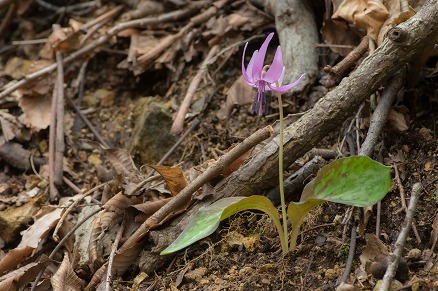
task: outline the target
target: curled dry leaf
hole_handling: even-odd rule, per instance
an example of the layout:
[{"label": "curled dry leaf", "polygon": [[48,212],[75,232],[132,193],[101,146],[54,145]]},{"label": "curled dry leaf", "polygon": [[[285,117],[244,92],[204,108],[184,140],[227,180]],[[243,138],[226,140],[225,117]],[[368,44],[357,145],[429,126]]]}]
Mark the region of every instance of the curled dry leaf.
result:
[{"label": "curled dry leaf", "polygon": [[187,182],[184,176],[184,174],[181,168],[179,167],[171,167],[154,165],[150,165],[150,167],[157,171],[164,179],[166,182],[171,192],[172,196],[176,196],[179,192],[187,186]]},{"label": "curled dry leaf", "polygon": [[164,198],[164,199],[153,201],[147,201],[143,203],[131,206],[133,207],[142,213],[136,216],[135,218],[135,222],[137,223],[141,223],[143,222],[149,217],[157,211],[169,201],[172,199],[170,198]]},{"label": "curled dry leaf", "polygon": [[345,22],[349,24],[354,24],[358,28],[362,28],[366,30],[368,35],[376,42],[381,28],[386,19],[388,18],[389,12],[385,5],[379,0],[369,0],[365,1],[361,0],[344,0],[332,16],[333,21],[343,27],[346,27]]},{"label": "curled dry leaf", "polygon": [[29,283],[35,278],[42,268],[44,268],[54,261],[45,255],[42,255],[39,261],[37,262],[30,263],[1,277],[0,278],[0,290],[24,290],[24,287]]},{"label": "curled dry leaf", "polygon": [[102,153],[108,160],[111,164],[116,172],[124,177],[127,177],[130,182],[135,183],[141,182],[140,181],[139,177],[141,174],[135,165],[132,159],[130,154],[125,150],[112,148],[108,149],[104,147],[99,143],[91,140],[86,140],[86,143],[97,149],[99,149]]},{"label": "curled dry leaf", "polygon": [[408,5],[404,7],[403,3],[408,3],[408,1],[392,0],[385,0],[385,4],[389,11],[389,16],[384,23],[380,31],[378,38],[378,45],[380,45],[383,40],[385,35],[390,29],[399,24],[405,21],[414,15],[415,15],[415,11]]},{"label": "curled dry leaf", "polygon": [[255,94],[252,87],[248,86],[243,77],[244,76],[240,76],[232,85],[229,89],[227,93],[226,103],[222,105],[220,110],[218,111],[217,116],[219,119],[224,120],[230,117],[230,116],[235,105],[239,106],[253,103]]},{"label": "curled dry leaf", "polygon": [[37,248],[39,243],[49,232],[57,223],[61,216],[64,211],[64,208],[56,208],[58,209],[53,209],[53,211],[41,217],[35,221],[35,223],[26,230],[23,235],[20,244],[14,249],[8,252],[4,258],[0,262],[0,275],[14,268],[19,264]]},{"label": "curled dry leaf", "polygon": [[69,259],[69,255],[68,252],[64,252],[64,257],[62,262],[55,274],[51,278],[50,280],[54,291],[62,291],[66,290],[70,291],[81,290],[81,281],[74,271]]},{"label": "curled dry leaf", "polygon": [[388,116],[388,120],[392,127],[396,130],[402,132],[408,130],[409,126],[409,118],[408,113],[406,108],[399,108],[398,110],[403,111],[401,112],[397,111],[393,108],[391,108]]}]

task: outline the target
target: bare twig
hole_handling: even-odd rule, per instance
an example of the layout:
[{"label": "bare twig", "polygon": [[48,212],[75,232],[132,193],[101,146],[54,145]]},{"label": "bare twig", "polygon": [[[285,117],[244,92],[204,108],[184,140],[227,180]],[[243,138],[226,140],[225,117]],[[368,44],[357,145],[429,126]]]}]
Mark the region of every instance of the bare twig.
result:
[{"label": "bare twig", "polygon": [[207,65],[210,60],[216,55],[219,49],[219,45],[214,45],[210,50],[203,62],[200,68],[195,76],[192,80],[187,90],[187,92],[181,104],[178,112],[172,125],[170,132],[173,134],[178,134],[182,131],[184,123],[185,116],[190,106],[193,97],[200,83],[203,76],[207,70]]},{"label": "bare twig", "polygon": [[64,13],[68,13],[76,10],[90,8],[97,5],[97,1],[92,1],[66,6],[62,6],[64,7],[57,6],[42,0],[36,0],[37,3],[41,6],[49,10],[51,10],[59,14]]},{"label": "bare twig", "polygon": [[[64,81],[64,71],[62,63],[62,57],[61,52],[56,52],[57,70],[57,77],[56,81],[57,83],[56,90],[57,94],[56,99],[56,135],[55,154],[54,175],[55,175],[53,179],[56,186],[62,186],[63,180],[63,160],[65,147],[64,136],[64,87],[63,89]],[[52,199],[55,197],[51,197]]]},{"label": "bare twig", "polygon": [[112,265],[113,265],[114,257],[116,254],[117,249],[124,230],[125,228],[125,220],[123,220],[121,225],[118,231],[115,239],[111,249],[110,255],[108,261],[106,278],[105,283],[105,290],[110,291],[114,289],[111,289]]},{"label": "bare twig", "polygon": [[110,148],[110,146],[103,138],[97,130],[92,124],[89,120],[74,103],[69,96],[66,96],[66,99],[69,104],[74,110],[78,115],[80,119],[84,122],[93,134],[96,140],[100,143],[106,148]]},{"label": "bare twig", "polygon": [[17,6],[15,3],[11,3],[9,6],[5,16],[3,18],[0,24],[0,35],[4,35],[4,34],[14,18],[14,17],[16,13]]},{"label": "bare twig", "polygon": [[[406,214],[408,212],[408,208],[406,202],[405,192],[399,174],[397,166],[394,162],[393,164],[394,172],[395,172],[395,176],[399,190],[402,207],[402,210],[404,210]],[[417,229],[415,223],[412,224],[412,229],[418,243],[421,243],[421,239],[420,237]]]},{"label": "bare twig", "polygon": [[367,135],[358,153],[361,155],[371,156],[378,139],[382,131],[383,127],[386,123],[391,106],[401,88],[402,88],[404,79],[406,75],[406,68],[403,68],[395,74],[393,78],[389,81],[387,85],[383,91],[381,98],[371,118],[370,125]]},{"label": "bare twig", "polygon": [[[354,225],[351,230],[350,244],[348,257],[347,260],[346,264],[345,269],[351,270],[353,262],[355,252],[357,233],[357,227],[358,226]],[[346,282],[349,276],[350,272],[351,271],[345,272],[345,270],[339,282],[338,283]]]},{"label": "bare twig", "polygon": [[160,224],[164,218],[168,216],[171,213],[183,207],[191,200],[192,194],[196,192],[203,185],[218,175],[224,168],[228,166],[238,158],[256,145],[270,136],[273,132],[272,127],[268,126],[259,130],[251,135],[238,145],[221,157],[216,163],[211,166],[188,185],[176,196],[172,198],[172,200],[161,208],[145,221],[137,230],[122,246],[119,251],[120,253],[131,247],[143,237],[152,227]]},{"label": "bare twig", "polygon": [[49,196],[52,201],[57,197],[58,193],[55,183],[55,161],[56,161],[55,157],[56,143],[55,144],[56,138],[56,121],[57,91],[58,83],[56,82],[54,86],[52,97],[51,108],[50,126],[49,131],[49,186],[50,192]]},{"label": "bare twig", "polygon": [[399,235],[395,244],[395,249],[388,267],[383,278],[383,281],[380,287],[379,291],[384,291],[389,290],[389,287],[394,277],[403,252],[404,246],[410,230],[413,220],[416,208],[421,192],[422,188],[421,183],[415,183],[412,188],[410,200],[408,209],[404,223]]},{"label": "bare twig", "polygon": [[364,36],[358,46],[346,56],[343,60],[333,67],[327,65],[324,69],[325,72],[329,74],[325,85],[327,88],[332,87],[336,84],[336,81],[344,75],[348,69],[349,69],[365,54],[368,49],[369,45],[369,36]]}]

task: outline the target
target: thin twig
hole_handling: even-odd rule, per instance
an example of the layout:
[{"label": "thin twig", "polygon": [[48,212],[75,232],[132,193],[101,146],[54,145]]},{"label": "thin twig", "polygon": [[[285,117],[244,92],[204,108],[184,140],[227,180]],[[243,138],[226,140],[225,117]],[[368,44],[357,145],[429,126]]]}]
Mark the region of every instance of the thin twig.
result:
[{"label": "thin twig", "polygon": [[324,70],[328,75],[325,86],[329,88],[334,86],[336,84],[336,80],[342,77],[347,71],[349,69],[367,52],[369,45],[369,36],[364,36],[358,46],[352,51],[340,62],[333,67],[329,66],[325,66]]},{"label": "thin twig", "polygon": [[191,200],[192,194],[196,192],[203,185],[218,175],[225,168],[246,152],[273,134],[273,130],[270,125],[255,132],[239,144],[224,155],[215,163],[183,189],[180,193],[146,220],[126,242],[122,246],[118,252],[121,253],[132,246],[142,238],[152,227],[160,224],[165,217],[183,207]]},{"label": "thin twig", "polygon": [[345,268],[345,270],[349,270],[344,272],[339,282],[338,281],[339,284],[347,281],[352,267],[355,252],[357,233],[357,226],[353,224],[351,231],[350,243],[349,252]]},{"label": "thin twig", "polygon": [[392,105],[398,93],[401,89],[406,75],[406,69],[402,69],[395,74],[393,78],[389,81],[387,85],[383,91],[381,98],[371,118],[370,122],[370,126],[365,139],[359,151],[359,155],[371,156],[378,139],[388,118],[389,112]]},{"label": "thin twig", "polygon": [[70,97],[66,95],[66,99],[69,104],[74,110],[78,115],[80,119],[84,122],[93,134],[96,140],[100,143],[106,148],[110,148],[110,146],[103,138],[97,130],[92,124],[89,120],[74,103]]},{"label": "thin twig", "polygon": [[[408,210],[408,208],[406,204],[406,200],[404,188],[401,181],[398,170],[397,166],[394,162],[393,164],[394,172],[395,172],[395,176],[399,190],[402,207],[401,211],[403,209],[406,214]],[[412,229],[418,243],[421,243],[421,237],[420,237],[417,229],[415,223],[412,224]]]},{"label": "thin twig", "polygon": [[388,267],[386,271],[381,285],[379,291],[384,291],[389,290],[390,285],[394,277],[403,252],[404,246],[410,230],[413,220],[416,208],[421,192],[422,188],[421,183],[415,183],[412,187],[411,195],[408,209],[404,223],[399,235],[395,244],[395,249]]},{"label": "thin twig", "polygon": [[69,206],[64,212],[63,214],[59,220],[54,230],[52,237],[53,237],[56,242],[59,238],[57,234],[62,224],[66,217],[76,205],[86,197],[92,194],[96,191],[108,184],[108,182],[96,186],[91,189],[88,191],[82,194],[82,197],[80,197],[72,202]]},{"label": "thin twig", "polygon": [[105,285],[105,290],[109,291],[114,290],[111,287],[112,267],[115,255],[124,230],[125,228],[125,220],[123,220],[121,225],[117,233],[116,237],[112,246],[107,266],[107,271]]},{"label": "thin twig", "polygon": [[[57,76],[56,80],[57,84],[56,89],[57,94],[56,99],[56,116],[55,153],[54,176],[54,182],[56,186],[60,187],[63,183],[63,162],[65,146],[64,137],[64,87],[63,89],[64,81],[64,71],[62,63],[62,57],[61,52],[56,52],[57,72]],[[56,29],[60,29],[59,25]],[[52,201],[54,197],[51,197]]]},{"label": "thin twig", "polygon": [[185,96],[181,104],[170,131],[173,134],[178,134],[182,131],[184,123],[185,116],[191,104],[192,99],[200,83],[203,76],[207,70],[207,65],[210,60],[216,55],[219,49],[219,45],[214,45],[210,50],[199,69],[197,73],[190,83]]},{"label": "thin twig", "polygon": [[50,193],[49,195],[52,202],[58,195],[58,191],[55,185],[55,153],[56,145],[55,147],[56,133],[56,121],[57,89],[58,84],[56,82],[53,89],[51,108],[50,126],[49,131],[49,189]]}]

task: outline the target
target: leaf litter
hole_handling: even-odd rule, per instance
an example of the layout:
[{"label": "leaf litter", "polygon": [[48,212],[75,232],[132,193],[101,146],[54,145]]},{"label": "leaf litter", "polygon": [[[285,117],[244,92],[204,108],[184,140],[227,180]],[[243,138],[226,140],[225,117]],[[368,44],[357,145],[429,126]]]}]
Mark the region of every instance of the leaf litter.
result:
[{"label": "leaf litter", "polygon": [[[64,79],[66,92],[78,92],[70,82],[82,79],[76,73],[83,62],[88,61],[83,90],[89,94],[100,89],[114,92],[114,104],[106,107],[96,102],[96,108],[87,108],[77,100],[77,104],[106,140],[115,147],[106,149],[83,141],[94,137],[88,128],[66,132],[65,139],[69,146],[64,156],[71,165],[65,175],[77,185],[83,197],[66,216],[61,216],[71,203],[45,209],[43,214],[34,218],[31,226],[24,225],[16,231],[21,240],[12,241],[1,247],[0,259],[0,289],[28,287],[42,269],[47,267],[40,285],[57,290],[90,290],[104,284],[112,245],[120,227],[124,226],[118,253],[114,255],[111,273],[114,287],[131,286],[130,279],[140,287],[192,289],[213,286],[233,289],[242,288],[319,288],[333,284],[337,278],[332,276],[345,266],[345,255],[332,249],[340,249],[348,243],[336,221],[346,208],[323,205],[304,225],[297,251],[280,260],[274,253],[280,246],[267,217],[252,213],[241,215],[226,222],[220,231],[176,257],[173,264],[154,270],[156,274],[147,276],[137,271],[142,259],[145,242],[139,240],[125,248],[120,248],[137,228],[193,181],[187,173],[205,171],[196,166],[210,159],[216,159],[229,148],[257,129],[275,121],[275,115],[262,120],[249,114],[253,93],[238,88],[241,46],[235,45],[252,35],[274,30],[274,21],[266,12],[244,1],[216,1],[213,6],[208,0],[189,5],[184,1],[168,1],[167,5],[152,1],[140,1],[141,5],[121,8],[112,3],[107,3],[91,11],[83,10],[84,14],[66,13],[61,21],[63,29],[56,33],[49,30],[55,19],[38,20],[46,9],[34,1],[18,1],[17,14],[29,13],[29,20],[18,19],[13,22],[24,30],[21,40],[12,25],[7,39],[30,41],[39,36],[48,38],[43,44],[18,45],[18,54],[4,53],[0,83],[11,87],[24,76],[48,68],[53,64],[55,51],[61,51],[66,58],[86,46],[96,44],[103,38],[107,41],[85,52],[68,64]],[[416,222],[423,239],[420,244],[410,240],[407,249],[420,248],[423,263],[412,267],[407,285],[433,286],[438,281],[436,248],[437,234],[436,193],[437,168],[432,166],[431,158],[436,159],[437,138],[425,138],[423,127],[434,133],[433,122],[417,108],[437,108],[431,96],[429,101],[413,99],[406,104],[406,109],[394,108],[391,112],[385,147],[379,153],[381,159],[404,152],[403,169],[403,182],[407,190],[417,180],[422,180],[426,190],[417,212]],[[201,62],[213,45],[220,45],[221,53],[209,66],[200,86],[215,86],[214,99],[201,96],[202,90],[194,94],[207,100],[203,110],[191,109],[195,117],[203,117],[203,122],[183,144],[177,152],[183,167],[152,165],[162,176],[149,176],[142,166],[154,164],[125,151],[134,123],[132,112],[138,97],[158,96],[160,107],[170,114],[174,114]],[[44,77],[26,85],[0,102],[0,147],[11,142],[20,143],[31,159],[48,158],[47,136],[51,113],[50,109],[55,73],[49,73]],[[368,14],[357,14],[366,2],[345,0],[333,10],[339,17],[325,20],[331,35],[323,34],[323,41],[334,49],[323,53],[345,56],[336,45],[356,46],[363,35],[369,35],[378,45],[387,30],[412,16],[417,9],[402,7],[399,1],[367,1],[365,8],[373,7]],[[1,209],[16,207],[24,210],[21,201],[33,188],[40,197],[47,197],[43,203],[57,205],[47,200],[48,185],[35,186],[47,177],[43,167],[27,165],[20,171],[3,163],[8,160],[1,155]],[[382,226],[379,249],[391,249],[403,217],[394,187],[390,198],[383,201]],[[72,225],[99,210],[87,223],[90,231],[78,230],[72,235],[73,249],[66,243],[55,259],[49,259],[47,249],[53,249],[60,240],[50,235],[59,222],[64,226],[59,230],[60,239],[68,233]],[[128,27],[112,34],[114,26],[149,15],[144,11],[155,11],[146,25]],[[305,110],[307,104],[305,99],[296,98],[287,102],[286,110],[294,114]],[[350,283],[370,287],[375,283],[368,273],[364,278],[355,273]],[[246,161],[246,156],[216,178],[213,184],[219,182]],[[330,148],[338,146],[335,134],[329,135],[320,146]],[[405,91],[406,96],[428,95],[429,89],[416,88]],[[76,191],[65,186],[62,196],[73,197]],[[166,221],[184,211],[186,204],[167,216]],[[98,172],[96,164],[89,163],[91,156],[103,162]],[[325,241],[317,246],[311,242],[322,235]],[[107,183],[105,187],[83,194],[103,182]],[[157,229],[164,221],[156,221],[149,230]],[[254,241],[255,236],[257,243],[248,248],[243,241]],[[40,20],[44,27],[25,25]],[[359,243],[370,248],[366,235]],[[153,8],[142,9],[144,3],[154,4]]]}]

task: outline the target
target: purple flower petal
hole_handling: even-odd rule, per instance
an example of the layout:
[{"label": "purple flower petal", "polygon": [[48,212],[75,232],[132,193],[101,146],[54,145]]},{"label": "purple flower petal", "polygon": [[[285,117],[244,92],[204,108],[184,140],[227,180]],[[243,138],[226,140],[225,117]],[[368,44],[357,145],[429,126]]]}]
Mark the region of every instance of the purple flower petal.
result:
[{"label": "purple flower petal", "polygon": [[284,70],[284,66],[282,56],[281,48],[282,47],[278,46],[272,63],[270,67],[266,73],[263,77],[263,80],[267,81],[269,83],[274,83],[279,79],[281,75]]},{"label": "purple flower petal", "polygon": [[254,60],[257,54],[257,51],[254,52],[252,57],[248,66],[248,70],[245,69],[244,61],[245,59],[246,50],[248,43],[245,44],[242,60],[242,74],[246,82],[251,86],[255,86],[255,83],[252,78],[252,71]]},{"label": "purple flower petal", "polygon": [[268,83],[268,85],[272,91],[278,92],[282,93],[287,91],[295,87],[296,86],[304,79],[305,75],[304,73],[303,75],[301,75],[299,79],[294,82],[290,84],[278,87],[273,86],[273,85]]},{"label": "purple flower petal", "polygon": [[261,76],[265,58],[268,46],[274,34],[275,33],[270,33],[265,40],[260,49],[256,57],[254,62],[252,76],[253,80],[257,81],[261,79],[263,77]]}]

